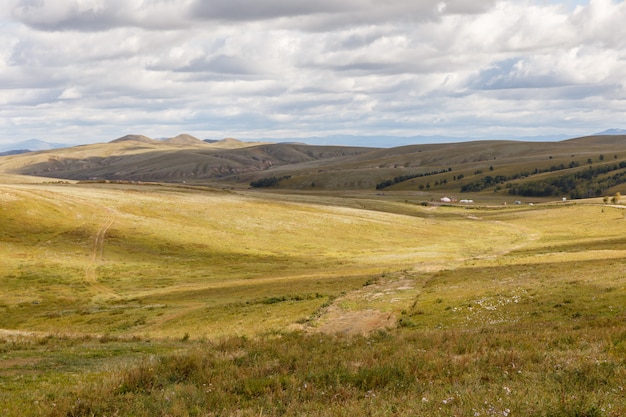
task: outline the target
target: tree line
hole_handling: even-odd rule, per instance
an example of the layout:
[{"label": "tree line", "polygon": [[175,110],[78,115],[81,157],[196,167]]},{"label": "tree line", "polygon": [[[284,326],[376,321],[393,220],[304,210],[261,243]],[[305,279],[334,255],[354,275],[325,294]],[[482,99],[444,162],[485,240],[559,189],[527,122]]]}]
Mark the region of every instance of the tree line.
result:
[{"label": "tree line", "polygon": [[262,179],[255,180],[250,183],[250,186],[254,188],[265,188],[277,186],[282,180],[286,180],[291,178],[291,176],[287,176],[279,177],[271,176],[273,177],[260,178]]},{"label": "tree line", "polygon": [[[540,169],[536,168],[531,171],[524,171],[510,175],[498,175],[494,176],[488,175],[473,182],[462,186],[461,188],[461,192],[477,192],[504,182],[518,180],[516,179],[524,178],[541,173],[550,172],[579,167],[579,163],[577,161],[573,161],[566,165],[564,164],[554,165],[547,169]],[[489,170],[493,170],[492,166]]]},{"label": "tree line", "polygon": [[595,197],[602,195],[606,190],[612,187],[626,182],[626,172],[619,172],[609,176],[599,177],[612,172],[626,168],[626,162],[621,162],[618,164],[609,164],[596,167],[592,167],[567,175],[560,176],[556,178],[548,178],[540,180],[526,182],[522,184],[507,184],[508,193],[512,195],[542,197],[569,195],[571,199]]},{"label": "tree line", "polygon": [[416,178],[440,174],[452,171],[452,168],[448,168],[424,173],[419,173],[399,176],[392,178],[394,179],[389,179],[377,184],[376,187],[377,191],[405,181]]}]

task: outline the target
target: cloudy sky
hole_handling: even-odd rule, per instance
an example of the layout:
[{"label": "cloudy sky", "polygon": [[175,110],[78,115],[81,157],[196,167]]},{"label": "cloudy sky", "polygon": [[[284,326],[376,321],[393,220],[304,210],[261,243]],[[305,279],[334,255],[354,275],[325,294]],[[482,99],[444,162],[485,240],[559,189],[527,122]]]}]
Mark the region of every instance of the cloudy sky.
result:
[{"label": "cloudy sky", "polygon": [[157,138],[189,133],[201,138],[290,138],[333,135],[435,135],[492,139],[553,135],[582,135],[610,128],[626,128],[626,2],[612,0],[274,0],[2,0],[10,6],[0,8],[0,144],[34,138],[71,144],[107,141],[134,132]]}]

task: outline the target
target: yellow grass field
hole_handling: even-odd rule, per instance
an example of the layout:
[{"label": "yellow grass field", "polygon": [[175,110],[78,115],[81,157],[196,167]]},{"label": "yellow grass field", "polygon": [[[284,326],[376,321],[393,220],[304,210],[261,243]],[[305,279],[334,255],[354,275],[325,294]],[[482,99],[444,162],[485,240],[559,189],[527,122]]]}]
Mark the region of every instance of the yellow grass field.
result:
[{"label": "yellow grass field", "polygon": [[[536,237],[515,224],[476,218],[461,210],[439,209],[445,216],[419,206],[410,207],[412,216],[320,204],[281,201],[275,196],[270,199],[260,194],[198,190],[159,186],[20,185],[2,187],[2,269],[7,280],[2,286],[4,307],[19,310],[5,317],[3,327],[43,331],[64,330],[70,332],[136,334],[154,336],[176,336],[187,331],[196,338],[235,333],[253,335],[261,330],[279,330],[295,320],[293,316],[273,317],[272,309],[255,304],[265,297],[319,297],[304,300],[294,313],[306,317],[329,297],[358,288],[372,276],[388,271],[448,268],[472,258],[487,258],[530,243]],[[241,309],[252,310],[248,321],[231,312]],[[262,311],[263,319],[252,318]]]},{"label": "yellow grass field", "polygon": [[[154,409],[132,401],[158,402],[162,415],[343,415],[337,411],[378,415],[492,415],[621,415],[626,409],[622,385],[614,385],[625,375],[626,353],[626,211],[621,205],[603,205],[601,199],[507,207],[425,206],[397,196],[264,193],[250,190],[226,191],[207,187],[158,184],[80,184],[2,176],[0,186],[0,383],[0,403],[11,416],[26,408],[31,415],[154,415]],[[281,343],[304,345],[315,336],[328,356],[336,344],[359,347],[359,352],[344,348],[346,370],[333,382],[305,371],[276,385],[251,379],[230,397],[213,400],[207,389],[200,399],[168,403],[157,389],[180,391],[185,381],[120,392],[100,386],[112,397],[92,398],[88,409],[60,399],[86,393],[104,375],[129,381],[140,358],[163,358],[174,352],[188,352],[187,361],[199,352],[223,352],[215,360],[238,364],[252,351],[276,353],[274,359],[258,359],[276,375],[282,375]],[[451,355],[433,361],[461,373],[456,377],[434,376],[430,391],[418,382],[417,369],[389,363],[395,377],[367,374],[366,383],[352,379],[387,362],[355,357],[369,351],[373,342],[390,350],[389,359],[414,343],[426,359],[440,350]],[[594,360],[609,367],[600,380],[577,386],[550,382],[568,392],[540,388],[540,367],[550,364],[555,379],[558,369],[583,372]],[[325,386],[298,405],[293,377],[306,386]],[[324,409],[324,392],[346,395],[343,402]],[[504,367],[475,368],[483,361],[497,356]],[[515,388],[515,401],[506,407],[496,398],[509,397]],[[208,410],[212,400],[223,406],[223,412]],[[495,382],[505,386],[492,398]],[[293,375],[301,371],[294,358]],[[47,408],[54,402],[58,414]]]}]

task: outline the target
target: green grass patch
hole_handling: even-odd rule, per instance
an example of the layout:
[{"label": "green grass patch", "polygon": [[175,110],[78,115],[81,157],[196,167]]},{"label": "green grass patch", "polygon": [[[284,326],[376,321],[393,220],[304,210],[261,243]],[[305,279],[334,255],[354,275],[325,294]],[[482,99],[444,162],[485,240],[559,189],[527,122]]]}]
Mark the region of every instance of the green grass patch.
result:
[{"label": "green grass patch", "polygon": [[[244,338],[225,339],[220,342],[197,342],[183,353],[166,354],[144,359],[138,363],[115,372],[103,380],[88,379],[78,386],[39,400],[31,415],[141,415],[292,415],[311,414],[328,416],[353,414],[392,415],[528,415],[532,416],[583,415],[619,416],[626,410],[622,383],[626,374],[622,358],[615,357],[598,329],[571,330],[560,334],[561,344],[540,345],[531,340],[553,339],[557,332],[547,327],[531,329],[504,329],[476,328],[471,331],[443,330],[381,332],[368,338],[340,338],[320,335],[310,336],[297,333],[274,335],[253,340]],[[48,408],[54,400],[55,408]]]}]

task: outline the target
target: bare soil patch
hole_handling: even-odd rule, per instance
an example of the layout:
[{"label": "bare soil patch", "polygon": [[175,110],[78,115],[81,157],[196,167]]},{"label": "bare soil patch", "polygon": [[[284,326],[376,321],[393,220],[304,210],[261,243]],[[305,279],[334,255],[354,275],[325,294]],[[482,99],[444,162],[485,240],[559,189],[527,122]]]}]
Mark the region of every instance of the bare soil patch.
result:
[{"label": "bare soil patch", "polygon": [[353,311],[346,311],[336,305],[332,305],[327,310],[321,322],[315,327],[310,327],[308,331],[328,334],[359,335],[366,335],[377,330],[387,329],[395,327],[396,319],[395,314],[388,312],[384,312],[372,309]]},{"label": "bare soil patch", "polygon": [[377,281],[336,299],[333,303],[325,309],[316,322],[306,327],[305,331],[316,333],[352,335],[367,335],[378,330],[390,329],[396,327],[398,319],[394,308],[385,311],[372,307],[372,305],[392,305],[403,300],[402,293],[414,289],[414,282],[402,274],[380,277]]}]

